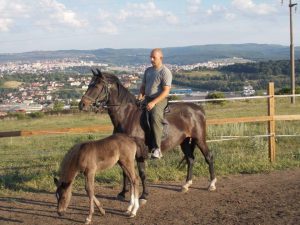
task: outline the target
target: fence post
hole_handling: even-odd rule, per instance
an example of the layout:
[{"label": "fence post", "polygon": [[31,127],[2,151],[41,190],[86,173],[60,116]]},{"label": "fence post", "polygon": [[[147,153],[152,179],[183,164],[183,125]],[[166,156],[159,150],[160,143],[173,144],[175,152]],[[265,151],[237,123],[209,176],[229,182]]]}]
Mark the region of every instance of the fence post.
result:
[{"label": "fence post", "polygon": [[270,82],[268,88],[268,96],[269,94],[268,103],[268,115],[270,118],[268,124],[269,140],[269,156],[270,162],[274,162],[275,160],[275,106],[274,87],[274,83],[272,82]]}]

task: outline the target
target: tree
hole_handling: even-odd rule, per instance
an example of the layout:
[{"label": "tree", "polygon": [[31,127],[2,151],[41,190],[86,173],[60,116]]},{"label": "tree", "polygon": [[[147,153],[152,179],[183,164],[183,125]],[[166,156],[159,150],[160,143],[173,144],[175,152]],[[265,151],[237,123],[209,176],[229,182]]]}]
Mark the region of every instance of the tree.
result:
[{"label": "tree", "polygon": [[63,102],[56,100],[54,103],[53,110],[55,111],[59,111],[63,110],[64,104]]}]

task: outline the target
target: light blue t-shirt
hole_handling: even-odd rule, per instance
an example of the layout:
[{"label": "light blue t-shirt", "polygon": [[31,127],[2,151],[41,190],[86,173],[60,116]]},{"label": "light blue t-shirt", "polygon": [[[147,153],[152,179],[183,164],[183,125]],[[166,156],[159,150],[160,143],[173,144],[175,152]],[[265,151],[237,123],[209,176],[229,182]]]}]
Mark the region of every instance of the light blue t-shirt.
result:
[{"label": "light blue t-shirt", "polygon": [[165,86],[171,86],[172,80],[172,74],[171,72],[166,66],[162,65],[159,69],[155,69],[153,66],[146,69],[144,75],[142,82],[143,85],[145,85],[145,96],[153,98],[157,97],[163,90],[164,85]]}]

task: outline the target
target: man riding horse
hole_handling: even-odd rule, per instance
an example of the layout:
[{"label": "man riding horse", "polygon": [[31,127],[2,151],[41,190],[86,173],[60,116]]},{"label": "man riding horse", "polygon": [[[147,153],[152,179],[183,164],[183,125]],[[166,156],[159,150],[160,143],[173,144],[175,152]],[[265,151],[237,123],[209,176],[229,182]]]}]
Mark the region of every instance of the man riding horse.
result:
[{"label": "man riding horse", "polygon": [[162,157],[161,148],[160,150],[162,136],[163,124],[162,125],[164,110],[167,105],[167,97],[169,94],[171,88],[172,78],[172,74],[170,70],[163,64],[163,54],[161,49],[156,48],[151,51],[150,57],[152,66],[146,69],[144,75],[140,89],[140,92],[138,96],[138,100],[141,100],[145,98],[146,104],[146,109],[149,113],[149,121],[152,139],[149,147],[150,147],[152,153],[151,158],[158,159]]}]

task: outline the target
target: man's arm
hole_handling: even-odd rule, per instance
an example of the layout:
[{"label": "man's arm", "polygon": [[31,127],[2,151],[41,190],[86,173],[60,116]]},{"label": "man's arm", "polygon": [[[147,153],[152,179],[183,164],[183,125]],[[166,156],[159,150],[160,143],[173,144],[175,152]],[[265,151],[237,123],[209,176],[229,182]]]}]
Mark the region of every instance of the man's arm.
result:
[{"label": "man's arm", "polygon": [[159,96],[158,96],[150,102],[149,102],[147,106],[147,110],[149,111],[158,103],[164,99],[168,96],[171,88],[171,86],[165,86],[164,85],[163,90]]},{"label": "man's arm", "polygon": [[142,84],[140,88],[140,90],[137,98],[138,100],[142,100],[144,98],[145,92],[145,84]]}]

